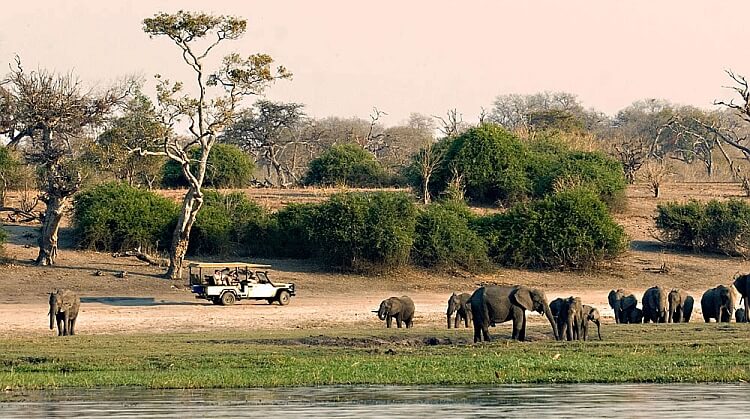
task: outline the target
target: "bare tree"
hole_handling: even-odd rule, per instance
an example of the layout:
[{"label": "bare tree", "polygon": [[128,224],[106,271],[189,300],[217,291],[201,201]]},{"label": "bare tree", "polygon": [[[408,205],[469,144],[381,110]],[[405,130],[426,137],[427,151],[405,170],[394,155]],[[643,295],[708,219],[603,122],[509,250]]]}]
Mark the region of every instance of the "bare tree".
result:
[{"label": "bare tree", "polygon": [[[174,14],[160,13],[143,20],[143,30],[152,37],[165,35],[180,49],[183,60],[194,73],[197,96],[193,97],[183,91],[183,83],[177,82],[173,83],[158,76],[157,95],[163,122],[172,131],[179,123],[184,122],[188,125],[188,139],[182,142],[176,135],[165,135],[159,151],[136,149],[142,154],[165,155],[180,164],[184,176],[189,184],[173,235],[170,250],[170,262],[166,277],[179,280],[188,245],[190,232],[203,202],[203,184],[209,155],[220,133],[233,121],[239,104],[244,97],[262,94],[265,88],[274,80],[288,78],[292,75],[282,66],[272,69],[273,58],[265,54],[255,54],[245,58],[235,53],[225,56],[219,68],[214,73],[207,73],[205,62],[210,52],[223,41],[239,39],[246,32],[246,19],[180,11]],[[190,151],[194,147],[201,149],[197,161],[190,158]],[[209,88],[214,88],[215,95],[209,95]]]},{"label": "bare tree", "polygon": [[446,137],[453,138],[458,136],[470,128],[469,124],[464,122],[462,114],[458,113],[456,108],[447,111],[445,117],[432,115],[438,122],[438,130]]},{"label": "bare tree", "polygon": [[99,93],[84,89],[80,81],[70,74],[61,75],[42,70],[25,72],[17,58],[16,65],[2,84],[0,95],[5,113],[2,120],[2,130],[10,139],[11,147],[24,142],[23,152],[26,162],[36,166],[39,179],[38,184],[41,191],[40,199],[47,205],[42,218],[42,226],[38,241],[39,251],[36,263],[40,265],[53,265],[57,257],[59,224],[72,195],[80,189],[83,175],[76,161],[77,142],[87,142],[91,137],[91,131],[117,106],[123,102],[129,87],[128,82]]},{"label": "bare tree", "polygon": [[440,165],[445,157],[444,149],[437,147],[436,143],[430,141],[420,150],[414,158],[414,164],[417,170],[420,181],[420,191],[422,198],[422,202],[425,204],[429,204],[431,200],[431,196],[429,188],[431,177],[435,171]]}]

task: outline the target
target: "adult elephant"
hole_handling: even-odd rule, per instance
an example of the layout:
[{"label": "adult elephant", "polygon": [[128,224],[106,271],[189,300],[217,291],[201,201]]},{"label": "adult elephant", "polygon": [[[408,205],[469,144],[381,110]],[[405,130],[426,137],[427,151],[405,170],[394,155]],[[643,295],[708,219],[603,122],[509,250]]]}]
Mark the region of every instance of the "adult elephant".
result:
[{"label": "adult elephant", "polygon": [[588,305],[583,305],[583,320],[582,327],[583,339],[584,341],[588,339],[588,322],[590,321],[594,323],[597,327],[597,332],[599,340],[603,340],[602,339],[600,331],[601,317],[598,309]]},{"label": "adult elephant", "polygon": [[580,298],[571,296],[563,300],[557,317],[558,337],[562,340],[564,336],[569,341],[582,339],[583,307]]},{"label": "adult elephant", "polygon": [[642,301],[644,320],[644,324],[650,321],[654,323],[663,323],[667,322],[667,291],[663,288],[659,286],[655,286],[646,290],[643,296]]},{"label": "adult elephant", "polygon": [[[739,276],[734,280],[733,284],[734,286],[740,294],[741,298],[744,302],[743,307],[745,313],[750,313],[750,274],[744,274]],[[746,322],[749,320],[745,316],[742,322]]]},{"label": "adult elephant", "polygon": [[70,290],[62,289],[49,294],[49,308],[50,330],[54,329],[56,322],[58,331],[58,336],[75,335],[75,325],[80,307],[80,299],[76,293]]},{"label": "adult elephant", "polygon": [[488,330],[489,326],[512,320],[513,324],[512,338],[521,341],[525,340],[526,328],[526,310],[530,310],[545,314],[552,328],[555,339],[559,340],[556,324],[545,295],[543,291],[523,286],[498,286],[492,285],[479,288],[472,295],[470,301],[474,331],[474,342],[490,341]]},{"label": "adult elephant", "polygon": [[413,302],[409,296],[402,296],[400,297],[391,297],[381,302],[379,309],[377,312],[378,318],[386,321],[386,327],[391,329],[392,320],[395,319],[397,328],[402,328],[402,321],[406,328],[411,328],[413,324],[413,318],[415,311],[415,307]]},{"label": "adult elephant", "polygon": [[687,292],[681,289],[672,289],[668,295],[668,316],[667,323],[679,323],[681,322],[688,323],[690,319],[693,310],[694,300]]},{"label": "adult elephant", "polygon": [[455,292],[449,297],[448,304],[446,315],[447,315],[447,323],[449,330],[451,327],[451,318],[455,313],[454,327],[458,328],[461,320],[463,320],[465,327],[468,329],[472,316],[469,300],[472,296],[468,293],[455,294]]},{"label": "adult elephant", "polygon": [[717,322],[730,322],[731,318],[734,313],[735,303],[735,296],[731,288],[723,285],[719,285],[710,289],[705,292],[701,299],[701,307],[703,314],[704,320],[707,324],[712,319],[716,319]]},{"label": "adult elephant", "polygon": [[637,307],[638,301],[634,294],[623,289],[611,290],[608,296],[609,305],[613,309],[616,323],[630,323],[634,316],[634,312]]}]

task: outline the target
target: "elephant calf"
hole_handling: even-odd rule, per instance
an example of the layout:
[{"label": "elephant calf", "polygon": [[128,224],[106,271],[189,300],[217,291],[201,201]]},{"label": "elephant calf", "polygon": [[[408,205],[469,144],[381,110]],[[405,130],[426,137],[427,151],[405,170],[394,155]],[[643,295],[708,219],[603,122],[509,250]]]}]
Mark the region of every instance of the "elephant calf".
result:
[{"label": "elephant calf", "polygon": [[447,315],[447,323],[449,330],[451,327],[451,317],[455,314],[454,327],[458,328],[461,320],[463,320],[465,327],[468,328],[472,318],[471,308],[469,302],[471,295],[467,293],[457,294],[454,292],[448,300]]},{"label": "elephant calf", "polygon": [[50,330],[54,329],[55,323],[57,324],[58,336],[75,335],[75,326],[80,306],[80,299],[76,293],[72,291],[64,289],[59,289],[49,295],[49,304]]},{"label": "elephant calf", "polygon": [[666,289],[659,286],[655,286],[645,290],[642,300],[644,319],[644,323],[648,323],[650,321],[654,323],[667,323],[667,300],[668,298]]},{"label": "elephant calf", "polygon": [[583,320],[582,325],[583,339],[584,341],[588,339],[588,322],[590,321],[597,325],[597,332],[599,340],[602,340],[600,329],[600,321],[601,317],[598,309],[588,305],[583,305]]},{"label": "elephant calf", "polygon": [[746,311],[744,308],[740,308],[735,311],[735,321],[738,323],[743,323],[747,321]]},{"label": "elephant calf", "polygon": [[572,297],[572,296],[562,300],[557,318],[558,335],[562,340],[564,335],[568,341],[579,340],[582,338],[582,323],[584,322],[583,311],[583,306],[579,297]]},{"label": "elephant calf", "polygon": [[672,289],[668,296],[668,323],[678,323],[683,322],[688,323],[690,319],[693,310],[694,300],[686,291],[679,289]]},{"label": "elephant calf", "polygon": [[413,327],[413,319],[415,311],[415,307],[413,301],[407,296],[403,296],[401,297],[391,297],[381,302],[379,309],[377,312],[378,318],[386,321],[386,327],[391,329],[392,319],[395,318],[397,328],[402,328],[402,321],[407,329]]}]

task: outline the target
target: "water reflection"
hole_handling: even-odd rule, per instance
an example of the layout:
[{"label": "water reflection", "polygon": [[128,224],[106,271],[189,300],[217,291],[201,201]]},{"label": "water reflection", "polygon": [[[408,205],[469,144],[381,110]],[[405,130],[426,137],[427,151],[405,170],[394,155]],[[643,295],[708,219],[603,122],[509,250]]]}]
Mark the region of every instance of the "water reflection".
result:
[{"label": "water reflection", "polygon": [[580,385],[541,385],[482,387],[398,386],[338,386],[303,388],[259,389],[181,390],[107,389],[8,393],[0,396],[0,416],[37,418],[60,417],[88,418],[93,417],[158,417],[162,418],[205,417],[254,417],[281,415],[296,417],[402,417],[449,416],[457,418],[468,417],[570,417],[574,416],[607,417],[611,416],[676,418],[716,416],[748,411],[750,407],[750,386],[746,384],[631,384],[613,385],[584,384]]}]

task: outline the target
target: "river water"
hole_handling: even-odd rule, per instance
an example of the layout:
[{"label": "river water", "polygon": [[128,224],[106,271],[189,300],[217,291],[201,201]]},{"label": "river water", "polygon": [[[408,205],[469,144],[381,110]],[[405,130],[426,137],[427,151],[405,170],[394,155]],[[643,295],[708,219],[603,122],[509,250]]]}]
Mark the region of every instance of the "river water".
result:
[{"label": "river water", "polygon": [[0,417],[27,418],[73,417],[78,418],[103,417],[115,418],[138,417],[178,418],[199,417],[315,417],[319,418],[354,417],[388,418],[399,417],[525,417],[649,417],[668,418],[745,416],[750,409],[750,385],[746,384],[575,384],[571,385],[511,385],[492,387],[430,386],[336,386],[270,389],[166,390],[149,390],[137,388],[6,393],[0,396]]}]

